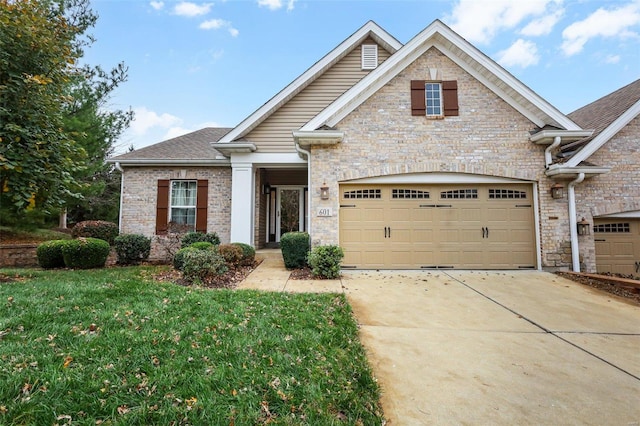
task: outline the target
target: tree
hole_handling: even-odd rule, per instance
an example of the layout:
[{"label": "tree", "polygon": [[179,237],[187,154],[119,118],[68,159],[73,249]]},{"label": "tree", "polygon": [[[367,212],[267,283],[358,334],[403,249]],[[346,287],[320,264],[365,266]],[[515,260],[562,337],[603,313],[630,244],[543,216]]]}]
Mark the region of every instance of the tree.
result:
[{"label": "tree", "polygon": [[115,144],[122,133],[129,125],[133,117],[133,111],[112,110],[108,108],[108,102],[113,91],[127,79],[127,68],[121,63],[107,73],[99,67],[84,67],[70,87],[69,97],[71,101],[66,104],[63,121],[65,130],[83,148],[86,155],[86,166],[72,174],[80,186],[79,191],[83,198],[67,197],[65,203],[69,218],[74,222],[91,219],[100,220],[117,221],[118,214],[120,185],[120,174],[114,171],[112,166],[106,164],[105,159],[112,155]]},{"label": "tree", "polygon": [[126,115],[103,114],[100,93],[109,93],[113,84],[126,79],[126,68],[119,66],[111,76],[97,68],[91,69],[77,65],[85,50],[94,40],[85,32],[95,24],[97,17],[89,7],[89,0],[0,0],[0,208],[17,216],[23,215],[29,209],[48,209],[62,205],[71,198],[81,198],[82,179],[96,173],[92,168],[96,161],[103,165],[105,151],[97,140],[104,135],[108,139],[120,133],[130,120]]}]

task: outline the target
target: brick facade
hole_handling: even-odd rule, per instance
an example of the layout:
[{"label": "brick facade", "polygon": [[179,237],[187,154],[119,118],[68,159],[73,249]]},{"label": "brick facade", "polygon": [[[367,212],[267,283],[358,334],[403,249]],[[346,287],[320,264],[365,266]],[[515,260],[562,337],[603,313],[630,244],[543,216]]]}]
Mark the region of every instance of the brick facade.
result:
[{"label": "brick facade", "polygon": [[[361,178],[409,173],[450,172],[519,179],[537,183],[539,206],[542,258],[542,267],[569,267],[571,258],[565,251],[569,240],[567,201],[550,199],[549,190],[553,182],[544,175],[544,148],[529,141],[530,133],[536,129],[535,125],[435,48],[431,48],[339,123],[336,128],[345,134],[342,143],[329,147],[312,147],[312,187],[316,188],[326,181],[334,197],[323,202],[313,190],[313,207],[330,206],[335,213],[339,210],[338,187],[340,182]],[[411,116],[410,81],[424,79],[428,76],[430,68],[437,68],[443,80],[457,80],[458,86],[459,116],[434,119]],[[339,221],[337,213],[330,217],[315,217],[312,211],[313,244],[337,244]]]},{"label": "brick facade", "polygon": [[160,239],[165,237],[155,236],[157,196],[157,180],[162,179],[207,179],[209,183],[209,206],[207,214],[207,231],[217,233],[222,243],[228,243],[230,238],[231,206],[231,169],[227,167],[196,168],[170,167],[127,167],[124,172],[123,195],[121,210],[121,233],[134,234],[140,234],[153,238],[150,260],[160,260],[166,258]]},{"label": "brick facade", "polygon": [[[598,216],[636,210],[640,210],[640,117],[636,117],[587,160],[591,163],[611,168],[611,172],[591,178],[576,187],[576,203],[578,216],[583,217],[593,226],[594,216]],[[586,267],[585,272],[595,272],[595,248],[593,234],[589,237],[581,237],[580,244],[580,250]]]}]

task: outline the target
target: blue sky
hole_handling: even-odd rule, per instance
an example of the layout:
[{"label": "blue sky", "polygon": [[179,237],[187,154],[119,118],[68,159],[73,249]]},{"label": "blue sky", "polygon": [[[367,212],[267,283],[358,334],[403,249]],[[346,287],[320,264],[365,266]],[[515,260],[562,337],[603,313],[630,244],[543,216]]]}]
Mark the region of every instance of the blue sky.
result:
[{"label": "blue sky", "polygon": [[404,44],[436,19],[440,19],[565,114],[640,78],[640,0],[597,1],[593,0],[458,0],[454,1],[352,0],[232,0],[205,2],[161,0],[93,0],[92,7],[100,16],[92,33],[97,40],[85,55],[85,62],[109,68],[123,61],[129,68],[129,80],[120,87],[111,99],[111,108],[135,110],[136,119],[115,150],[123,153],[129,145],[139,148],[207,126],[235,126],[368,21],[373,20]]}]

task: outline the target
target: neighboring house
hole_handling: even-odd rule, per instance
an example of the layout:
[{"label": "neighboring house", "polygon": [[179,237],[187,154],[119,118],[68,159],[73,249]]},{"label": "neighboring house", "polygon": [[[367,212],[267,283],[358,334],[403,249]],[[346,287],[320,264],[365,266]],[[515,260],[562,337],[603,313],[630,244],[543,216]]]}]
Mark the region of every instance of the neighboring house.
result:
[{"label": "neighboring house", "polygon": [[[638,137],[640,130],[638,81],[615,93],[626,101],[604,99],[566,116],[441,22],[436,20],[404,46],[372,21],[366,24],[233,129],[208,128],[110,159],[123,173],[120,231],[162,237],[175,226],[218,233],[223,242],[245,242],[261,248],[278,242],[284,231],[308,230],[313,245],[338,244],[345,248],[344,268],[581,269],[593,272],[604,256],[621,257],[594,240],[630,229],[637,261],[640,190]],[[589,235],[579,235],[578,226],[584,216]],[[598,112],[600,107],[608,111],[606,123]],[[158,243],[154,245],[154,256],[161,256]]]}]

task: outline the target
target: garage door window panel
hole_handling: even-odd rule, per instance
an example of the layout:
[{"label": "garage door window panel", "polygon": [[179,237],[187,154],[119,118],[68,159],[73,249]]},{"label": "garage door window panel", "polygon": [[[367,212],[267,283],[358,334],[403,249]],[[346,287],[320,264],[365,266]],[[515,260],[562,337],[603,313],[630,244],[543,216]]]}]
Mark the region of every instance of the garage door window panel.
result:
[{"label": "garage door window panel", "polygon": [[344,199],[380,199],[382,195],[381,194],[381,189],[361,189],[357,190],[346,191],[342,194]]},{"label": "garage door window panel", "polygon": [[630,233],[630,223],[611,223],[601,224],[594,226],[594,233]]},{"label": "garage door window panel", "polygon": [[507,189],[489,189],[489,199],[527,199],[527,193],[524,191],[513,190]]},{"label": "garage door window panel", "polygon": [[441,199],[478,199],[478,189],[457,189],[455,190],[443,191],[439,194]]},{"label": "garage door window panel", "polygon": [[424,191],[412,189],[392,189],[392,199],[429,199],[430,195],[428,191]]}]

